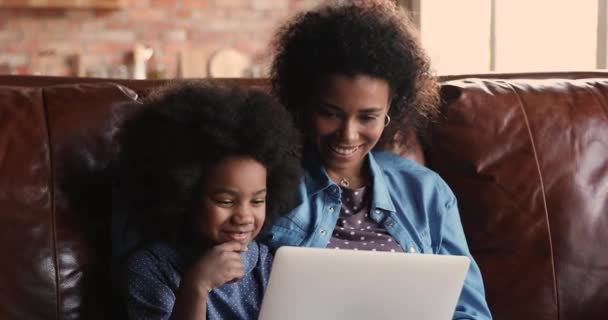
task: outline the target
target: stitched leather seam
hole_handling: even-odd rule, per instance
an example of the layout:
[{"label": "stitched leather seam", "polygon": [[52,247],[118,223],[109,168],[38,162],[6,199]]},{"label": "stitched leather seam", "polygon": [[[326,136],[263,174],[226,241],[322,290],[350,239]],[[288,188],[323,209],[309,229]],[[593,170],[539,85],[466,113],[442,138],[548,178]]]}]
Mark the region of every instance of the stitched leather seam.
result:
[{"label": "stitched leather seam", "polygon": [[53,159],[53,149],[51,135],[50,124],[46,93],[43,87],[42,92],[42,100],[46,124],[48,147],[48,151],[50,174],[49,188],[51,211],[51,224],[52,246],[53,261],[55,265],[56,303],[56,319],[60,319],[60,307],[61,303],[60,294],[59,266],[58,255],[57,232],[56,219],[55,196],[55,187],[54,183],[55,179],[55,171]]},{"label": "stitched leather seam", "polygon": [[557,310],[557,316],[559,320],[560,316],[559,295],[557,287],[557,277],[555,265],[555,261],[551,229],[551,225],[549,217],[544,181],[536,147],[534,138],[526,110],[525,111],[523,100],[519,94],[511,84],[506,81],[501,81],[511,89],[517,99],[520,108],[522,112],[529,137],[539,177],[543,203],[548,230],[549,243],[553,276],[554,297]]}]

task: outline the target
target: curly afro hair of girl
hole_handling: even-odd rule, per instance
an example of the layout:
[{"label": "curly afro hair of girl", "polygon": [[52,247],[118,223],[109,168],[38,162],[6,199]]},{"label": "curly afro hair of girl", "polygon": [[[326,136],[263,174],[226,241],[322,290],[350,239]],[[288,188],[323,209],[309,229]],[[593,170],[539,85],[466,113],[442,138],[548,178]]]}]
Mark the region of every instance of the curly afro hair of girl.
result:
[{"label": "curly afro hair of girl", "polygon": [[301,174],[299,137],[288,113],[274,98],[260,91],[218,86],[201,81],[178,81],[156,91],[143,101],[143,107],[125,122],[119,134],[118,182],[126,197],[127,206],[141,225],[144,238],[161,239],[171,241],[180,240],[182,235],[191,231],[192,214],[199,204],[201,188],[208,170],[214,165],[231,156],[249,156],[260,162],[267,170],[267,221],[271,222],[281,213],[287,212],[294,199]]},{"label": "curly afro hair of girl", "polygon": [[335,1],[297,15],[278,31],[272,43],[274,58],[271,67],[271,77],[272,89],[298,122],[306,115],[306,110],[317,93],[318,87],[327,76],[334,73],[354,76],[362,74],[379,78],[388,82],[392,96],[389,114],[393,121],[385,130],[380,141],[380,145],[405,142],[398,137],[408,137],[412,129],[417,130],[421,128],[436,114],[439,102],[438,81],[430,71],[429,60],[420,45],[416,30],[405,12],[391,1],[371,0],[354,0],[350,1]]}]

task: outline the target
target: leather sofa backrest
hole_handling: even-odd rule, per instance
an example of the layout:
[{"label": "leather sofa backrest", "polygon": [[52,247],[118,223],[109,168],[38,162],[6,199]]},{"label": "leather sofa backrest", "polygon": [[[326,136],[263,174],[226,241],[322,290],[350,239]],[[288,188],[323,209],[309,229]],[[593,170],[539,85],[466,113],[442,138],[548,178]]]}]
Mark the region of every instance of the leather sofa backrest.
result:
[{"label": "leather sofa backrest", "polygon": [[7,319],[29,318],[40,319],[54,315],[56,309],[57,283],[57,272],[54,242],[51,184],[52,174],[50,163],[50,147],[43,98],[43,89],[37,88],[0,87],[0,227],[0,251],[2,258],[0,265],[0,318]]},{"label": "leather sofa backrest", "polygon": [[429,166],[438,172],[455,191],[470,247],[480,266],[485,280],[488,301],[497,319],[605,319],[608,315],[608,155],[608,78],[572,80],[512,80],[466,79],[444,82],[443,89],[446,104],[443,118],[431,128],[431,145],[426,147]]},{"label": "leather sofa backrest", "polygon": [[[424,162],[444,178],[457,195],[462,220],[471,250],[482,270],[489,304],[495,319],[604,319],[608,312],[608,137],[608,74],[592,73],[599,78],[573,80],[589,74],[550,75],[559,79],[486,79],[452,76],[443,85],[444,111],[442,117],[432,124],[424,145],[414,143],[413,148],[396,152]],[[123,81],[121,86],[94,79],[0,76],[0,242],[0,252],[4,254],[0,267],[0,319],[112,319],[111,306],[118,294],[110,286],[110,237],[111,197],[108,178],[103,173],[115,151],[114,135],[122,119],[137,108],[136,97],[163,83],[158,81]],[[258,80],[224,80],[237,85],[267,87],[267,82]],[[532,74],[517,77],[534,78],[542,75]]]},{"label": "leather sofa backrest", "polygon": [[[112,139],[121,117],[129,111],[136,95],[128,89],[114,84],[98,83],[94,84],[62,85],[39,88],[0,87],[0,226],[0,251],[3,255],[0,271],[2,282],[0,286],[0,319],[51,319],[104,318],[104,310],[108,309],[109,285],[109,223],[111,198],[108,181],[87,174],[103,168],[108,164],[115,148]],[[82,203],[88,199],[96,203]],[[66,189],[71,191],[69,198]]]}]

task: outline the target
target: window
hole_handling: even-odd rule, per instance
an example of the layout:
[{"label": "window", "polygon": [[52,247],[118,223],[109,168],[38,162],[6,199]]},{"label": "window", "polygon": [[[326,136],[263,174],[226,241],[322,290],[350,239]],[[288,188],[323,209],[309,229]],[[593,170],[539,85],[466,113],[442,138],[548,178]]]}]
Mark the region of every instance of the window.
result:
[{"label": "window", "polygon": [[411,9],[414,20],[420,29],[422,42],[431,58],[434,67],[439,74],[473,73],[493,71],[502,72],[589,70],[606,67],[606,0],[471,0],[455,1],[433,0],[403,0],[399,3]]}]

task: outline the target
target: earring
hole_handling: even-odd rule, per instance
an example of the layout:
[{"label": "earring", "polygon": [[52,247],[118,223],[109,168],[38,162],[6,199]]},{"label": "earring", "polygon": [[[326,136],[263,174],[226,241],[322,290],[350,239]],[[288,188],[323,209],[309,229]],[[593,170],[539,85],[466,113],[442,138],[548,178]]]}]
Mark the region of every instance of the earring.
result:
[{"label": "earring", "polygon": [[390,116],[387,114],[386,115],[384,127],[387,127],[389,124],[391,120]]}]

